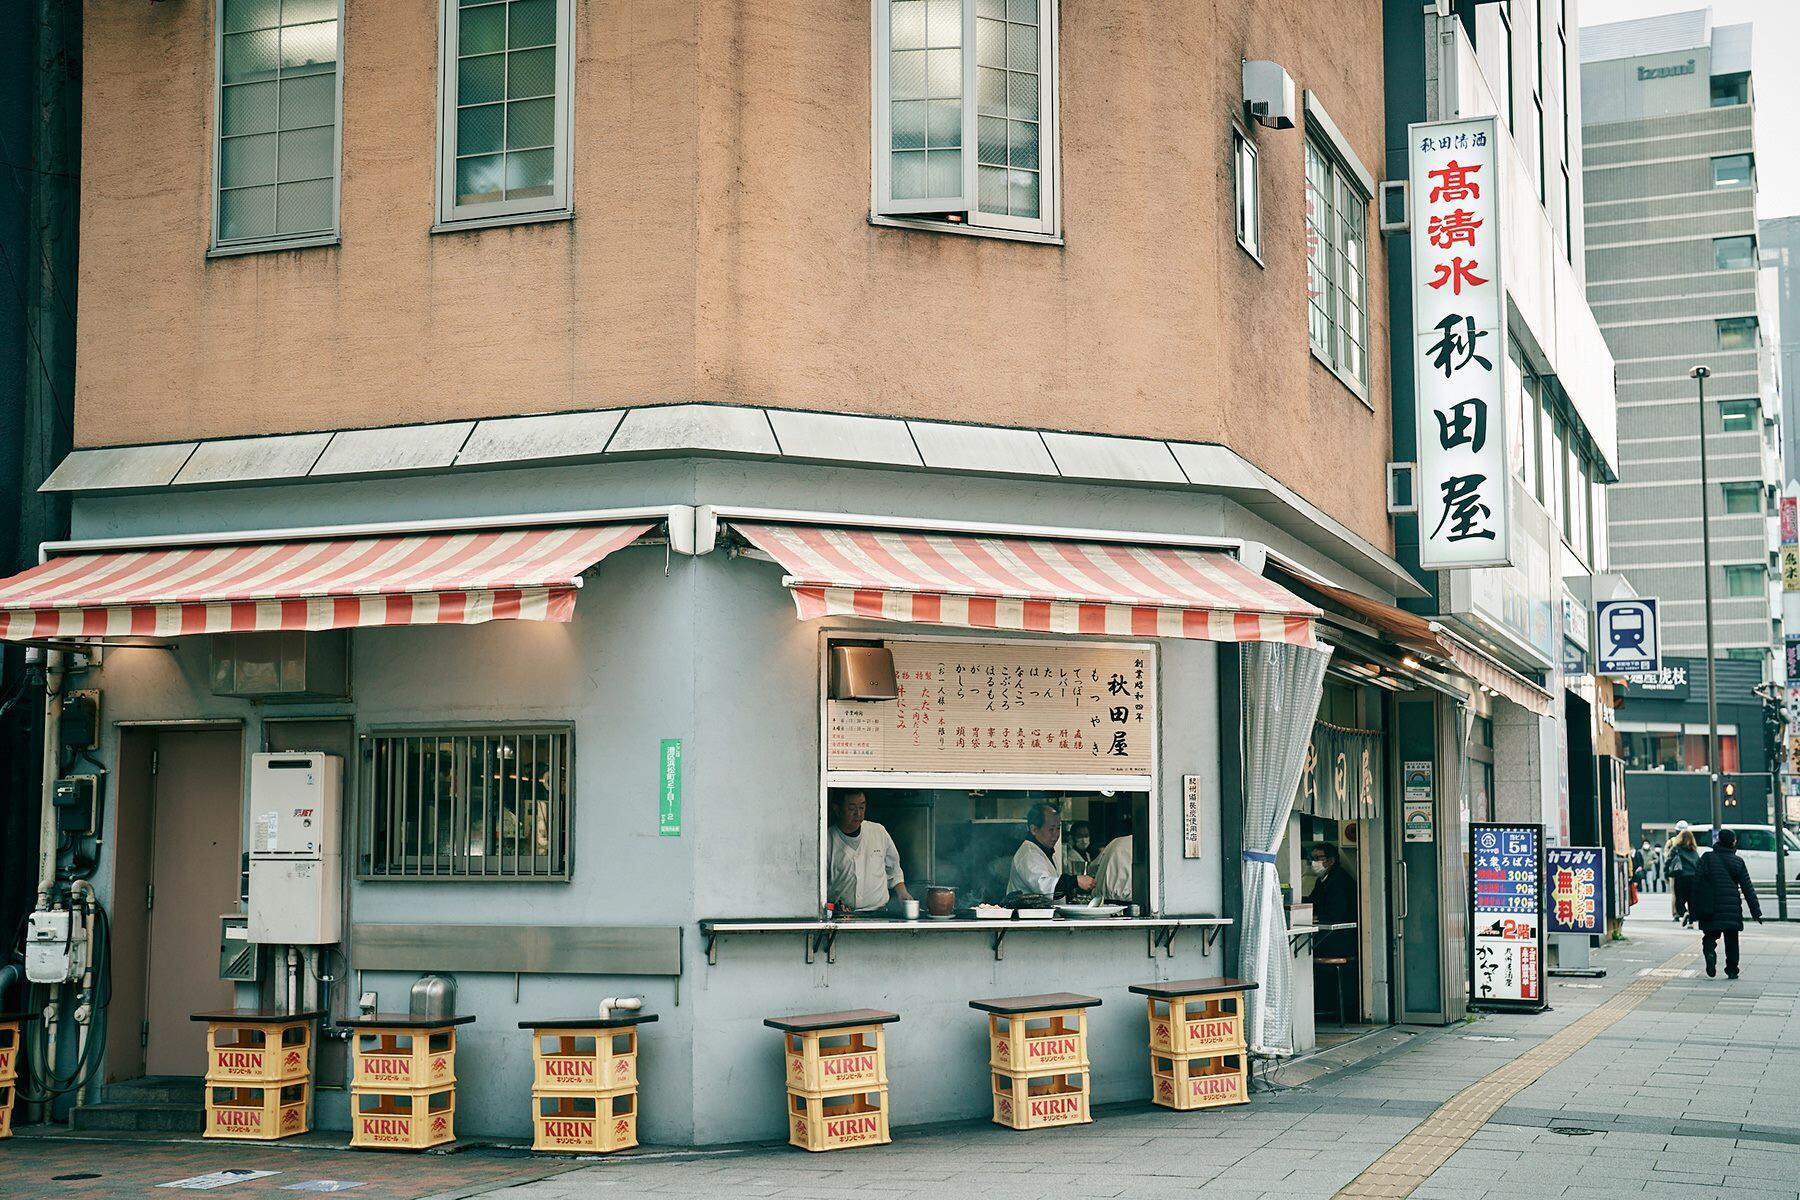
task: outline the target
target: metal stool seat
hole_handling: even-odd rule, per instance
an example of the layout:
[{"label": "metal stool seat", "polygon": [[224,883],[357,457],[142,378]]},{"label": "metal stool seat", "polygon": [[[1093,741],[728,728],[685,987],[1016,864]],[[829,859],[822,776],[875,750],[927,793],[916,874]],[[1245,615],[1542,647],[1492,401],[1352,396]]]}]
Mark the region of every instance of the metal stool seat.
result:
[{"label": "metal stool seat", "polygon": [[1314,958],[1315,965],[1333,968],[1334,973],[1337,1025],[1342,1026],[1346,1024],[1346,1000],[1344,988],[1347,969],[1352,965],[1354,960],[1346,956],[1323,956]]}]

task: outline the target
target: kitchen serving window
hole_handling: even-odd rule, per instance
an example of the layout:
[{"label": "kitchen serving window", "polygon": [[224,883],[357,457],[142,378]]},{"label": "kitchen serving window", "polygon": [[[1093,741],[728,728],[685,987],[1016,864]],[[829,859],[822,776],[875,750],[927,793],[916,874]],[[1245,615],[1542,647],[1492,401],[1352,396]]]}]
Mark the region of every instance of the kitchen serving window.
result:
[{"label": "kitchen serving window", "polygon": [[568,725],[505,725],[376,731],[364,737],[365,785],[359,823],[358,876],[379,879],[556,881],[569,879],[573,790],[573,739]]},{"label": "kitchen serving window", "polygon": [[571,0],[444,0],[439,198],[440,225],[564,216],[570,210]]},{"label": "kitchen serving window", "polygon": [[874,0],[874,198],[877,217],[1051,236],[1059,232],[1055,114],[1055,0]]},{"label": "kitchen serving window", "polygon": [[337,239],[341,113],[339,75],[341,0],[220,0],[217,23],[217,73],[213,249],[226,252],[324,243]]},{"label": "kitchen serving window", "polygon": [[1312,350],[1360,395],[1366,386],[1367,302],[1366,222],[1369,196],[1325,141],[1310,129],[1305,144],[1306,168],[1306,235],[1308,262],[1308,327]]}]

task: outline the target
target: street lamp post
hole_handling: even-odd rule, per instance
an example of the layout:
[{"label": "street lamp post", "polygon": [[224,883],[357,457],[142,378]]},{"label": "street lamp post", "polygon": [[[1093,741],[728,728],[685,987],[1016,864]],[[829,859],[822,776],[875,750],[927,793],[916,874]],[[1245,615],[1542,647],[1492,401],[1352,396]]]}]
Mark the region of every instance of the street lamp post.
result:
[{"label": "street lamp post", "polygon": [[1713,840],[1715,847],[1723,819],[1720,775],[1713,609],[1712,565],[1710,542],[1705,381],[1712,373],[1707,365],[1696,365],[1689,371],[1697,385],[1699,437],[1700,508],[1703,556],[1703,591],[1707,670],[1708,750],[1709,785]]}]

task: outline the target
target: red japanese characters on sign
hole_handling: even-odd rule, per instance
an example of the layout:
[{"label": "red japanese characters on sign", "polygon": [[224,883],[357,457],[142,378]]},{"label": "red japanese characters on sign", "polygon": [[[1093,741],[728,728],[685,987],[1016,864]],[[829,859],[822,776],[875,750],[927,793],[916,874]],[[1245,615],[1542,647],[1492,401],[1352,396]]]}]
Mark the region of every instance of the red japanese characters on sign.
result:
[{"label": "red japanese characters on sign", "polygon": [[1420,524],[1421,566],[1434,569],[1506,565],[1510,562],[1508,424],[1502,382],[1507,353],[1498,223],[1500,135],[1493,117],[1475,120],[1416,125],[1411,128],[1410,161],[1418,476],[1415,490]]}]

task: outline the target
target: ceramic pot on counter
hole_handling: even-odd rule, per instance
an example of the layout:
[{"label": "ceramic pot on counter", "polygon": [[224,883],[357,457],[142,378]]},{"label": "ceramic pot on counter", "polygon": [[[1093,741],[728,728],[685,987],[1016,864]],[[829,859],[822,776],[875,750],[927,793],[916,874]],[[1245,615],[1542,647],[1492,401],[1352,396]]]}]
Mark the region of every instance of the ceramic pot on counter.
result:
[{"label": "ceramic pot on counter", "polygon": [[929,916],[946,917],[954,915],[956,895],[954,888],[943,886],[931,886],[926,893],[926,908]]}]

